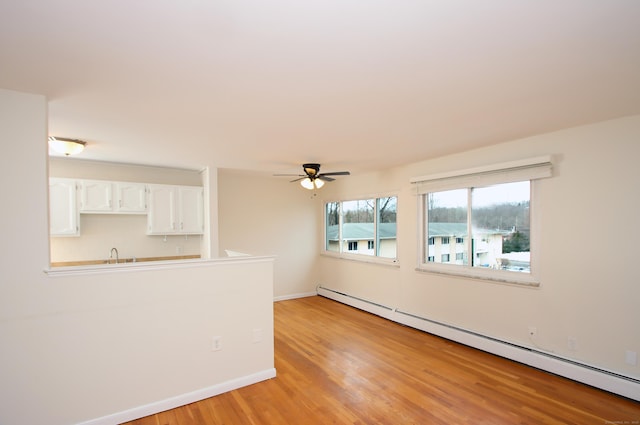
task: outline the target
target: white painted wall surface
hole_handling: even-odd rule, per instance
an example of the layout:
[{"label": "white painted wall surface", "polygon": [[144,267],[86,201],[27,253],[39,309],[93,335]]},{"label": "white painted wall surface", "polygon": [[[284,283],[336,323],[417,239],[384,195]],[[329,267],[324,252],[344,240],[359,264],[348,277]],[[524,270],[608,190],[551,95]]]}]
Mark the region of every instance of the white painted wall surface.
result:
[{"label": "white painted wall surface", "polygon": [[[0,423],[14,425],[83,423],[102,418],[91,423],[115,423],[141,411],[140,406],[171,407],[165,401],[183,400],[183,394],[203,394],[255,376],[265,376],[273,372],[273,258],[219,259],[192,268],[134,269],[84,275],[49,277],[44,272],[49,263],[47,208],[47,134],[46,99],[42,96],[0,90],[0,134],[4,151],[0,161],[0,192],[6,201],[0,213],[3,240],[0,256]],[[210,351],[214,335],[222,336],[222,351]],[[252,342],[254,329],[263,329],[263,342]],[[217,243],[217,234],[210,237]]]},{"label": "white painted wall surface", "polygon": [[318,239],[317,224],[322,212],[319,197],[322,191],[318,191],[318,196],[313,196],[313,192],[304,189],[297,183],[288,183],[291,178],[221,169],[218,172],[218,189],[220,240],[219,248],[222,252],[227,249],[243,252],[275,254],[274,296],[278,298],[314,293],[317,280],[318,245],[322,242]]},{"label": "white painted wall surface", "polygon": [[[507,341],[536,348],[634,378],[640,378],[640,367],[625,363],[626,350],[640,352],[640,309],[638,303],[640,296],[635,260],[640,233],[637,216],[640,205],[640,168],[637,163],[640,156],[640,116],[634,116],[523,139],[367,175],[355,175],[326,186],[322,195],[326,200],[355,198],[372,193],[394,191],[398,194],[398,235],[399,269],[321,256],[317,282],[328,288],[423,317]],[[408,180],[413,177],[468,168],[547,154],[554,156],[554,177],[535,182],[535,195],[539,201],[535,212],[541,235],[540,289],[533,289],[415,271],[418,255],[418,201]],[[527,334],[529,325],[537,327],[537,336],[533,342]],[[569,349],[568,337],[576,339],[576,349]],[[318,232],[321,233],[322,220],[318,219]]]}]

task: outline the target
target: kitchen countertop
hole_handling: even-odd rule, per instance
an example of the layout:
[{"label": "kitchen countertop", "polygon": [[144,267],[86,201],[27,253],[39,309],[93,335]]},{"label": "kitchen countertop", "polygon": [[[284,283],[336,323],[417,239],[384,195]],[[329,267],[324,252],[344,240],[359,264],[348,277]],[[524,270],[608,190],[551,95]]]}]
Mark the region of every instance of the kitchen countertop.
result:
[{"label": "kitchen countertop", "polygon": [[[141,262],[161,261],[174,260],[197,259],[202,257],[199,255],[185,255],[181,256],[150,257],[134,258],[124,258],[118,260],[118,264]],[[115,260],[111,259],[104,260],[86,260],[74,261],[52,262],[50,267],[84,266],[110,264],[115,264]]]}]

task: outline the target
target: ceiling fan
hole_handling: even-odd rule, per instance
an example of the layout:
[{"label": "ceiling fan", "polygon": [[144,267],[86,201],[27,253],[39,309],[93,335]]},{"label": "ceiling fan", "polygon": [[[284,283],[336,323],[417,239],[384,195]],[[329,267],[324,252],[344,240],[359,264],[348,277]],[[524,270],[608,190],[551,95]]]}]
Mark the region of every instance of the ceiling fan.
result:
[{"label": "ceiling fan", "polygon": [[322,173],[319,172],[320,168],[320,164],[314,163],[307,163],[302,165],[305,174],[277,174],[274,176],[296,176],[299,178],[290,181],[293,182],[299,181],[304,188],[311,190],[321,188],[325,182],[335,181],[335,179],[329,176],[350,175],[350,171],[345,171]]}]

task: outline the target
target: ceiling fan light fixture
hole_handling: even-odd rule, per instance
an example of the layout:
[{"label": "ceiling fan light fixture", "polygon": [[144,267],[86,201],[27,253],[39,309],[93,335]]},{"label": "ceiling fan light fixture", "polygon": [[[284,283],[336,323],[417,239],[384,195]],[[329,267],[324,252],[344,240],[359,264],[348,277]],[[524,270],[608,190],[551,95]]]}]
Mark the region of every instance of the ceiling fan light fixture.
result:
[{"label": "ceiling fan light fixture", "polygon": [[68,156],[77,154],[83,151],[86,145],[86,142],[80,140],[74,139],[63,138],[50,136],[48,139],[49,145],[55,152]]},{"label": "ceiling fan light fixture", "polygon": [[301,186],[308,190],[319,189],[324,186],[325,182],[318,178],[312,178],[308,177],[303,179],[300,182]]},{"label": "ceiling fan light fixture", "polygon": [[314,181],[313,181],[308,177],[303,179],[300,182],[301,186],[309,190],[313,190],[315,186],[314,185]]}]

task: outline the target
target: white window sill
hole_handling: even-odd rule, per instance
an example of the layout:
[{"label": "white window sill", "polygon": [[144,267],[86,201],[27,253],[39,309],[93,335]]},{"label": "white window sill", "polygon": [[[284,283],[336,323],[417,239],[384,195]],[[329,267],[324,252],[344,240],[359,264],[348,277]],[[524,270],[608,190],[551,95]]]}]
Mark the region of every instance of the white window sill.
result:
[{"label": "white window sill", "polygon": [[429,264],[429,265],[423,264],[416,268],[416,271],[421,272],[473,279],[494,283],[506,284],[523,287],[536,288],[540,288],[540,281],[534,276],[528,273],[523,273],[497,270],[480,268],[474,268],[462,266],[440,265]]},{"label": "white window sill", "polygon": [[341,260],[345,260],[364,263],[367,263],[385,266],[399,268],[400,266],[399,261],[396,259],[356,254],[342,254],[336,253],[329,251],[323,251],[320,255]]}]

